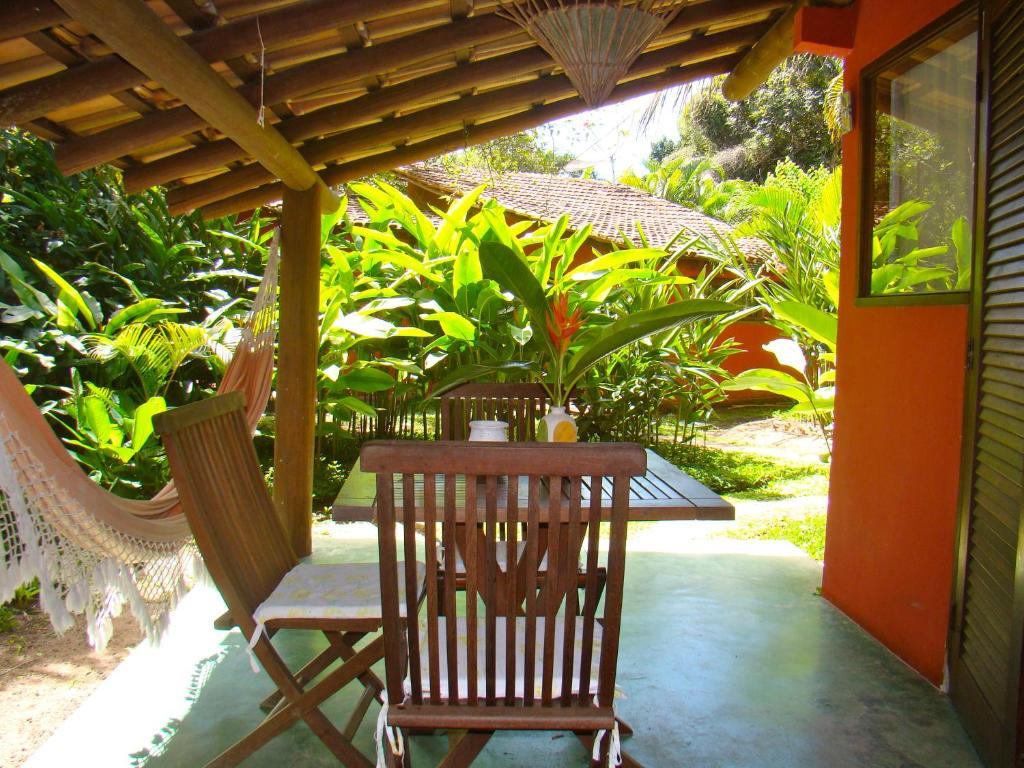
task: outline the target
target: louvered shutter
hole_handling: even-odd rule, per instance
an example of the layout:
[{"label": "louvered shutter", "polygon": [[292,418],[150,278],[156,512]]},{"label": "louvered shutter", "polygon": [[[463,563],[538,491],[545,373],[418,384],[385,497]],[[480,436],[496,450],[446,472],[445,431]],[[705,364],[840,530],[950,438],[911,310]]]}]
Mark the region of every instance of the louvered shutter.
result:
[{"label": "louvered shutter", "polygon": [[962,552],[958,617],[952,645],[952,695],[966,727],[986,762],[993,767],[1017,765],[1017,729],[1021,666],[1020,573],[1017,567],[1021,517],[1024,506],[1024,4],[1013,2],[998,10],[992,4],[986,21],[988,46],[987,89],[989,100],[984,222],[985,241],[981,278],[975,291],[976,333],[973,343],[978,352],[977,406],[973,428],[973,466]]}]

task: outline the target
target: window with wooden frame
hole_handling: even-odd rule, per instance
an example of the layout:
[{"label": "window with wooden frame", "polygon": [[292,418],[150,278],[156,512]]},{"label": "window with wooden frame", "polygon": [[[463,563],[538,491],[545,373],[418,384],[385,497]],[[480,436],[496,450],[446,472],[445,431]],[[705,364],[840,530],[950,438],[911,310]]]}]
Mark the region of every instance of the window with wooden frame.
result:
[{"label": "window with wooden frame", "polygon": [[862,139],[863,174],[861,210],[860,298],[895,303],[966,302],[971,282],[977,153],[979,13],[971,6],[944,18],[862,71],[863,122]]}]

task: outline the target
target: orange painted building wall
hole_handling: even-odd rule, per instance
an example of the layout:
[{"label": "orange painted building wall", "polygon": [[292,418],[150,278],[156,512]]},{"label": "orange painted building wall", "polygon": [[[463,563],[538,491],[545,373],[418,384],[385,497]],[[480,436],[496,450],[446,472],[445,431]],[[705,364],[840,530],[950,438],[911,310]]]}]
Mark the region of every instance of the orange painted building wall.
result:
[{"label": "orange painted building wall", "polygon": [[949,0],[860,0],[854,51],[847,61],[846,83],[858,111],[853,132],[846,136],[843,144],[844,188],[835,445],[831,481],[823,589],[823,595],[934,683],[942,683],[954,565],[967,327],[967,306],[883,307],[855,306],[860,175],[859,128],[864,116],[860,111],[859,70],[956,5]]}]

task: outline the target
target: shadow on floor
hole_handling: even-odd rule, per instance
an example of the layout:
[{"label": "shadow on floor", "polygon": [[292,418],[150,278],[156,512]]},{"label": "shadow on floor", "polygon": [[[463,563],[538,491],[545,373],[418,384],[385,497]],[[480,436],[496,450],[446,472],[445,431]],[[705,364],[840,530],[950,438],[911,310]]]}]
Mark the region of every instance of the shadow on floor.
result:
[{"label": "shadow on floor", "polygon": [[[980,765],[945,697],[817,595],[821,567],[804,556],[782,555],[758,542],[730,543],[730,552],[629,552],[617,710],[637,731],[625,748],[647,766],[694,766],[712,768],[823,766],[830,768],[966,768]],[[71,756],[78,764],[156,768],[202,765],[254,727],[262,716],[256,704],[273,688],[263,673],[253,674],[240,633],[214,632],[207,623],[218,613],[219,597],[197,589],[181,607],[176,633],[158,650],[140,647],[26,765],[32,767],[66,765]],[[502,734],[493,739],[475,765],[514,767],[586,764],[586,754],[574,738],[560,733]],[[301,723],[260,750],[245,766],[336,766],[336,760]],[[375,541],[317,542],[318,561],[373,560]],[[302,663],[324,646],[312,633],[281,632],[275,642],[292,664]],[[412,745],[415,765],[436,765],[446,749],[446,739],[415,737]],[[324,712],[337,723],[343,723],[361,689],[354,684],[328,702]],[[372,762],[376,707],[372,707],[355,744]]]}]

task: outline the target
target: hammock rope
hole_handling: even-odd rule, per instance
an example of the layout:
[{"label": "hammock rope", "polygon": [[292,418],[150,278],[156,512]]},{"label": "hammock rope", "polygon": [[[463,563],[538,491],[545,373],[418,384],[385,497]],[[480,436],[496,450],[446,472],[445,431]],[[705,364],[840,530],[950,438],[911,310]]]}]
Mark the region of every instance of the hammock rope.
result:
[{"label": "hammock rope", "polygon": [[[156,642],[165,630],[169,611],[204,572],[172,481],[147,501],[120,498],[93,482],[64,447],[9,366],[0,359],[0,545],[3,549],[0,565],[0,603],[10,601],[17,588],[38,579],[40,605],[59,634],[73,626],[75,614],[85,614],[88,643],[101,651],[110,639],[113,620],[127,606],[147,638]],[[223,392],[239,390],[245,392],[247,421],[254,430],[270,398],[277,324],[276,297],[279,250],[277,238],[272,243],[263,277],[240,337],[217,390]]]}]

